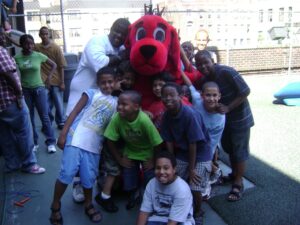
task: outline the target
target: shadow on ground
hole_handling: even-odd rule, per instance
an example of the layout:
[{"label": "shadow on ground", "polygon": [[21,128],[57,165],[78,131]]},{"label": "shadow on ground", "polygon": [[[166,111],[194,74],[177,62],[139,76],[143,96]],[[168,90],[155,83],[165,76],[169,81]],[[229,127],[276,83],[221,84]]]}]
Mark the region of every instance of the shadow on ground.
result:
[{"label": "shadow on ground", "polygon": [[[223,218],[226,223],[233,225],[300,225],[300,183],[268,165],[255,157],[251,156],[247,166],[247,170],[245,177],[254,183],[255,183],[256,187],[245,191],[242,200],[234,203],[225,201],[227,195],[219,195],[209,200],[209,203],[214,210]],[[228,159],[223,155],[222,160],[228,163]]]}]

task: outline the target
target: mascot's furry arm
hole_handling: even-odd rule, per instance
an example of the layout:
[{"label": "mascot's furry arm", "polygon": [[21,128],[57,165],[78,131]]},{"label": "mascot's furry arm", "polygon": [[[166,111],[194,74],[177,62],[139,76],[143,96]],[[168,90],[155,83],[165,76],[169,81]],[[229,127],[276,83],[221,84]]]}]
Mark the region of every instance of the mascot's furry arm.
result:
[{"label": "mascot's furry arm", "polygon": [[180,54],[180,45],[177,32],[173,26],[172,26],[159,16],[153,15],[145,15],[132,24],[130,26],[125,46],[130,49],[130,62],[133,68],[138,74],[135,84],[135,89],[142,94],[143,101],[142,102],[142,108],[147,109],[154,100],[155,98],[152,92],[152,77],[160,72],[167,71],[175,78],[176,82],[182,83],[180,69],[181,71]]}]

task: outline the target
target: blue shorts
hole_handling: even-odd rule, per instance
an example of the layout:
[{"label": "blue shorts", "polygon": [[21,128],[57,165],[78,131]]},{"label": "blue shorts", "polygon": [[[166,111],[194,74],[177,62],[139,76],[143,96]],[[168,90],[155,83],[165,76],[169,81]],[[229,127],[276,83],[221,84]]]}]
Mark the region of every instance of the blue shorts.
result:
[{"label": "blue shorts", "polygon": [[73,146],[65,146],[63,153],[62,159],[61,168],[58,179],[61,182],[65,184],[70,184],[78,171],[80,176],[82,186],[87,189],[92,188],[98,175],[99,167],[100,155],[90,152],[81,149]]},{"label": "blue shorts", "polygon": [[[141,173],[140,174],[143,161],[131,160],[132,161],[134,165],[132,167],[128,168],[123,167],[122,169],[124,182],[124,190],[126,191],[130,191],[135,189],[138,188],[139,180]],[[153,178],[154,176],[154,169],[153,169],[146,171],[144,169],[143,174],[143,183],[144,187],[145,187],[149,180]]]},{"label": "blue shorts", "polygon": [[250,128],[242,131],[234,132],[229,129],[224,128],[223,135],[222,134],[221,144],[224,151],[229,154],[230,160],[235,163],[238,163],[246,161],[249,157],[249,148],[250,132]]}]

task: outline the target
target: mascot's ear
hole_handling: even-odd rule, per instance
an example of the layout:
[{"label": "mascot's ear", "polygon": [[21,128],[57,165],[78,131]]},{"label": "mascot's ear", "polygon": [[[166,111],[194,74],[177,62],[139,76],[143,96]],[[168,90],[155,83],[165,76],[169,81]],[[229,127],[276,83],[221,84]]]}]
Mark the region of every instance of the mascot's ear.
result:
[{"label": "mascot's ear", "polygon": [[132,44],[130,39],[132,35],[131,36],[131,31],[132,27],[131,24],[128,28],[128,33],[124,43],[124,45],[126,49],[130,49],[131,48],[131,44]]},{"label": "mascot's ear", "polygon": [[177,71],[180,71],[181,67],[180,60],[180,44],[178,35],[176,29],[173,27],[171,27],[171,32],[170,30],[171,35],[171,39],[170,44],[169,51],[168,55],[169,53],[168,59],[169,57],[169,63],[171,64],[171,68],[176,68]]}]

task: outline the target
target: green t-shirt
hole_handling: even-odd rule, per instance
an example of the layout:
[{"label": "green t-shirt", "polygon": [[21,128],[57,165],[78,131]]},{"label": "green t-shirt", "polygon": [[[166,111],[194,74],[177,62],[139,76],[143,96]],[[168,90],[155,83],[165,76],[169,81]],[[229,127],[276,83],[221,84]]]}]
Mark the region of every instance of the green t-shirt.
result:
[{"label": "green t-shirt", "polygon": [[118,113],[113,116],[108,126],[105,131],[104,136],[112,141],[116,141],[122,138],[125,142],[123,154],[126,155],[129,159],[145,161],[153,157],[153,147],[158,145],[163,142],[159,133],[154,125],[151,120],[144,112],[140,111],[135,121],[130,122],[121,118]]},{"label": "green t-shirt", "polygon": [[48,57],[45,55],[41,53],[33,51],[32,54],[28,55],[24,55],[21,53],[18,54],[14,57],[19,69],[21,77],[21,81],[22,87],[29,88],[35,88],[40,86],[44,86],[44,84],[41,77],[41,65],[42,63],[47,61]]}]

